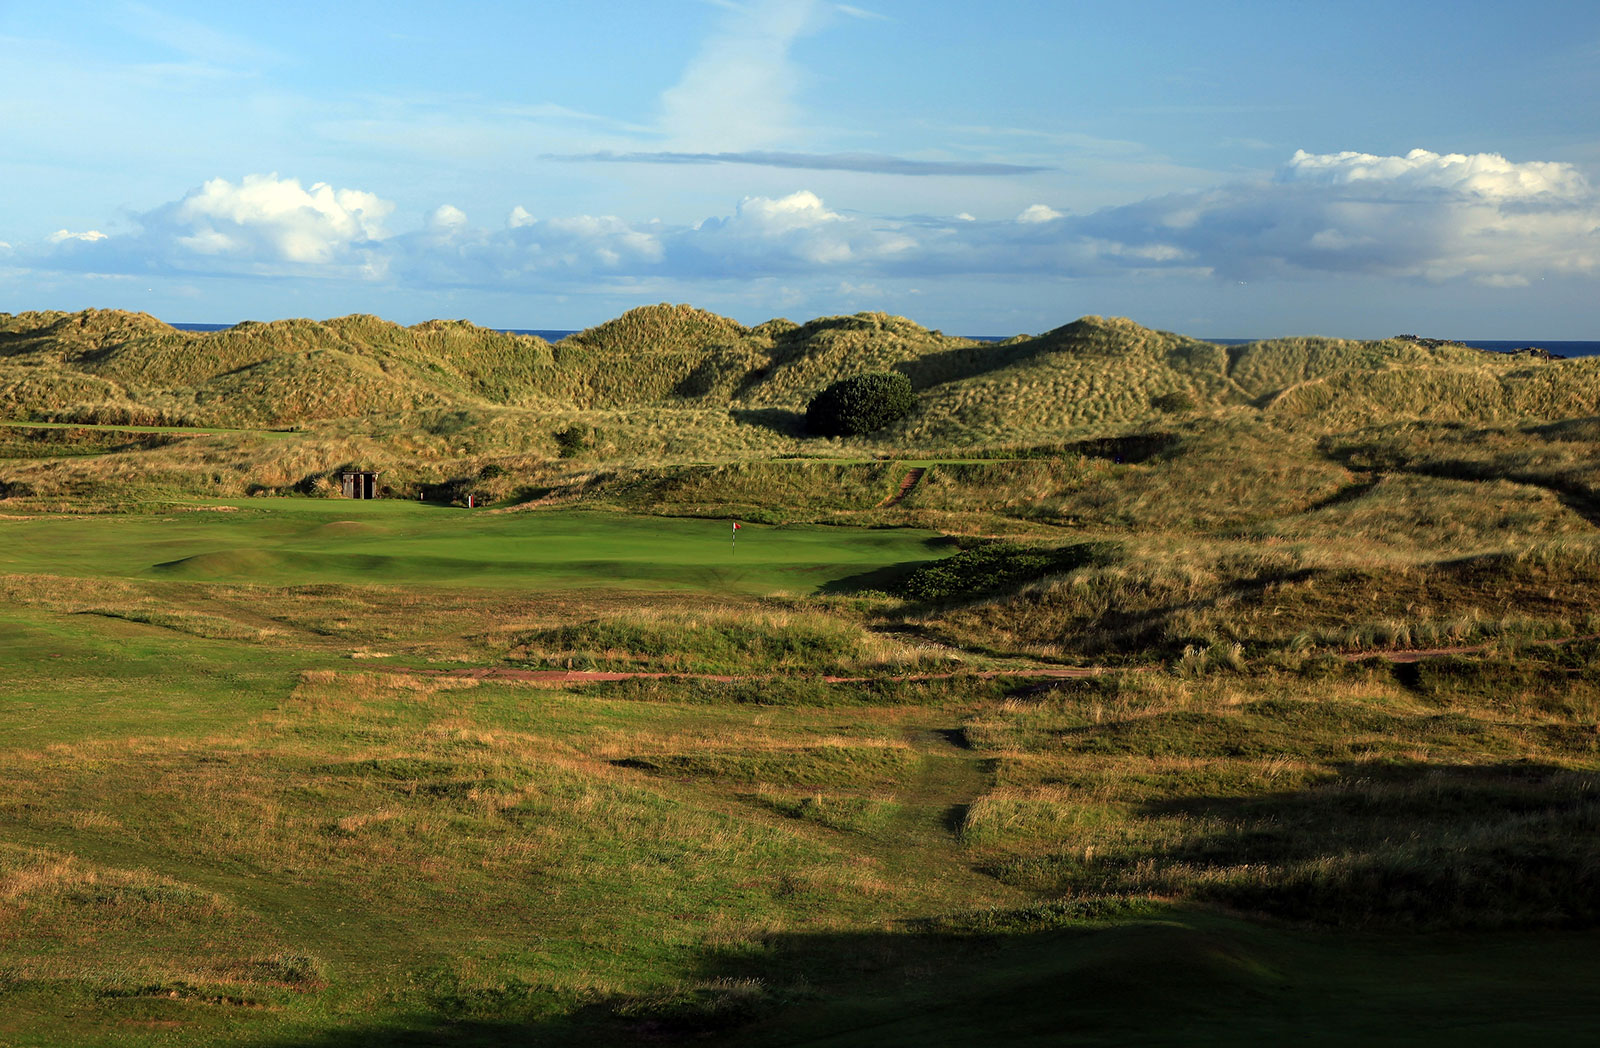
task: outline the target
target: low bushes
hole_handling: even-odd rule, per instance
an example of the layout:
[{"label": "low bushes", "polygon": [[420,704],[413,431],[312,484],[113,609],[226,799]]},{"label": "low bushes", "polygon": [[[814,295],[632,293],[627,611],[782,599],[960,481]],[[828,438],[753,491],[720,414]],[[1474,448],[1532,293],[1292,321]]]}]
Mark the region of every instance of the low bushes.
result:
[{"label": "low bushes", "polygon": [[1116,545],[1111,543],[1081,543],[1055,548],[1032,547],[1008,542],[993,542],[961,552],[913,571],[900,585],[901,595],[913,600],[929,603],[978,597],[1013,588],[1050,575],[1064,573],[1090,564],[1106,562],[1116,553]]},{"label": "low bushes", "polygon": [[830,385],[812,399],[806,410],[806,429],[812,433],[827,436],[852,436],[880,430],[906,417],[916,408],[916,397],[908,377],[898,372],[873,372],[850,377]]}]

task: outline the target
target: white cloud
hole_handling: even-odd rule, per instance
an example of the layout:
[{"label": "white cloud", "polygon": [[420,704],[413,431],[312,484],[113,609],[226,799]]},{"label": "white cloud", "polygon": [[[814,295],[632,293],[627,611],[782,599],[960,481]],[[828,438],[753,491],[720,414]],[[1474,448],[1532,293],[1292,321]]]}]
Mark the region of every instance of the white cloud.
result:
[{"label": "white cloud", "polygon": [[661,95],[662,127],[677,148],[720,150],[752,149],[790,140],[799,114],[793,96],[803,72],[788,58],[794,40],[818,27],[823,10],[818,0],[755,0],[747,5],[729,5],[729,13],[688,66],[679,82]]},{"label": "white cloud", "polygon": [[387,235],[381,223],[393,211],[393,205],[371,193],[316,183],[306,190],[296,179],[281,179],[274,175],[246,175],[237,186],[224,178],[211,179],[179,201],[140,217],[148,235],[171,239],[195,252],[207,256],[225,256],[258,262],[320,265],[343,260]]},{"label": "white cloud", "polygon": [[109,273],[184,272],[242,275],[309,275],[390,281],[410,287],[477,287],[521,290],[564,282],[824,277],[833,281],[975,275],[1093,277],[1135,272],[1250,280],[1306,274],[1351,274],[1517,288],[1546,275],[1590,275],[1600,270],[1600,198],[1576,170],[1565,164],[1513,163],[1493,154],[1466,156],[1416,151],[1402,157],[1296,153],[1274,178],[1158,197],[1084,214],[1067,214],[1037,203],[1010,220],[979,220],[964,211],[954,216],[867,216],[832,206],[811,190],[744,198],[730,212],[689,225],[611,215],[540,218],[518,205],[498,229],[479,228],[460,208],[441,204],[412,231],[390,236],[383,224],[393,206],[372,193],[255,174],[236,184],[215,178],[177,201],[138,216],[138,234],[60,233],[12,255],[37,268]]},{"label": "white cloud", "polygon": [[452,205],[444,204],[435,209],[429,216],[427,225],[430,230],[447,233],[465,228],[469,222],[465,213]]},{"label": "white cloud", "polygon": [[747,197],[740,203],[734,221],[768,235],[785,233],[797,229],[807,229],[841,221],[844,217],[827,209],[820,198],[812,192],[802,190],[781,198]]},{"label": "white cloud", "polygon": [[1323,154],[1296,152],[1270,182],[1230,184],[1199,192],[1181,193],[1100,211],[1069,223],[1074,231],[1128,247],[1162,244],[1181,249],[1182,256],[1228,276],[1251,277],[1293,272],[1358,273],[1439,281],[1462,279],[1508,288],[1545,273],[1592,273],[1600,268],[1600,197],[1573,165],[1545,162],[1512,162],[1497,154],[1440,154],[1418,149],[1399,157],[1350,152]]},{"label": "white cloud", "polygon": [[1545,194],[1568,196],[1585,192],[1587,187],[1581,175],[1571,165],[1547,162],[1512,163],[1499,154],[1439,154],[1416,148],[1403,157],[1374,155],[1347,151],[1334,154],[1311,154],[1298,149],[1280,175],[1280,181],[1349,186],[1363,183],[1394,188],[1433,188],[1493,199],[1524,199]]},{"label": "white cloud", "polygon": [[918,242],[892,222],[868,223],[832,210],[814,193],[803,190],[779,198],[749,197],[741,201],[733,216],[707,219],[672,240],[672,258],[690,271],[706,275],[735,275],[742,272],[783,272],[849,265],[873,266],[880,260],[914,250]]},{"label": "white cloud", "polygon": [[1028,207],[1018,215],[1016,221],[1023,224],[1034,224],[1050,222],[1063,217],[1062,213],[1046,205],[1040,204],[1035,204]]}]

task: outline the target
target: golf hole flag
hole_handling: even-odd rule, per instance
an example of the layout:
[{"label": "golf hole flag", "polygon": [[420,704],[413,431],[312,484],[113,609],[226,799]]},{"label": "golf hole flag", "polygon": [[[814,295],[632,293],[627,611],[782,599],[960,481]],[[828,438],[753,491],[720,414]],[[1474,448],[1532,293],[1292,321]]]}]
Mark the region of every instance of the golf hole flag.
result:
[{"label": "golf hole flag", "polygon": [[732,523],[732,548],[736,550],[737,532],[741,529],[741,525],[736,521]]}]

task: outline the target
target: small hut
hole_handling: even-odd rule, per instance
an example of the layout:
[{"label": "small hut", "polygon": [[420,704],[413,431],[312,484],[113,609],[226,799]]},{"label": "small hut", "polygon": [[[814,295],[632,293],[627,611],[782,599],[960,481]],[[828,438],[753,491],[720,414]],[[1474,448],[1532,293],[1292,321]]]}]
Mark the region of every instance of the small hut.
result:
[{"label": "small hut", "polygon": [[342,472],[342,493],[344,497],[358,499],[373,499],[377,497],[377,478],[379,471],[346,470]]}]

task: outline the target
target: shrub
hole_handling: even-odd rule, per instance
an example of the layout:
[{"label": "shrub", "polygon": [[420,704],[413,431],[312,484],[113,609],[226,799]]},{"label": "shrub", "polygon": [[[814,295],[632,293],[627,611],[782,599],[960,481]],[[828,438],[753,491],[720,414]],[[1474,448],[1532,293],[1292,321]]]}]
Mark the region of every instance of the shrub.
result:
[{"label": "shrub", "polygon": [[873,372],[850,377],[830,385],[811,400],[806,413],[806,426],[811,433],[827,436],[850,436],[876,431],[908,416],[916,407],[916,398],[908,377],[898,372]]},{"label": "shrub", "polygon": [[576,422],[553,434],[558,447],[561,458],[573,458],[594,447],[595,435],[593,428],[586,423]]},{"label": "shrub", "polygon": [[899,586],[901,595],[913,600],[931,602],[967,599],[986,595],[1022,585],[1050,575],[1064,573],[1092,564],[1108,562],[1118,554],[1118,548],[1112,543],[1081,543],[1055,548],[1032,547],[1008,542],[991,542],[918,568],[905,578]]},{"label": "shrub", "polygon": [[1166,393],[1153,397],[1150,404],[1157,410],[1166,413],[1181,413],[1195,410],[1198,406],[1198,401],[1192,393],[1180,390]]}]

